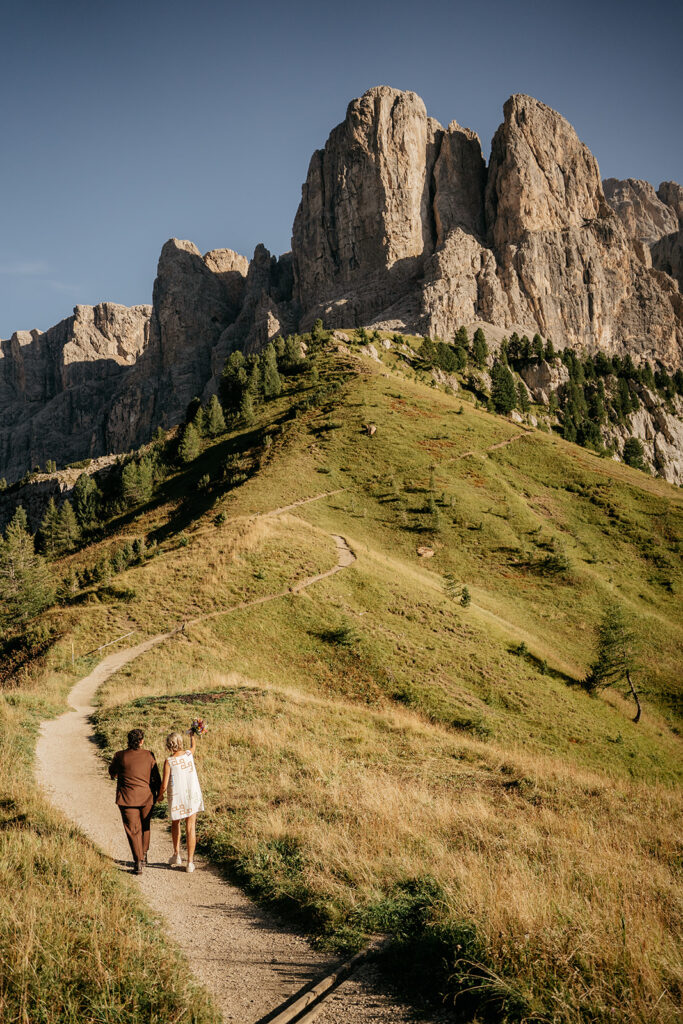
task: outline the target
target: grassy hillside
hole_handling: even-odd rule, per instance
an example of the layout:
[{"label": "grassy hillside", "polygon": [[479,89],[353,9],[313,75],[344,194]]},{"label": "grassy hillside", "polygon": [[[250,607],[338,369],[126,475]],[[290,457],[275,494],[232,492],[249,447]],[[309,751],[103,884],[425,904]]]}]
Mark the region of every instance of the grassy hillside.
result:
[{"label": "grassy hillside", "polygon": [[[347,949],[375,931],[394,935],[402,970],[476,1019],[674,1021],[681,995],[680,818],[680,542],[683,511],[680,492],[647,475],[476,408],[472,401],[416,380],[392,351],[379,360],[330,350],[318,356],[313,371],[292,378],[283,396],[258,408],[256,422],[207,442],[191,465],[168,473],[149,502],[112,520],[99,540],[63,560],[61,568],[91,566],[142,536],[150,556],[79,594],[44,617],[62,636],[22,688],[3,695],[4,716],[53,713],[72,678],[71,639],[78,655],[133,629],[132,643],[183,621],[186,630],[112,677],[102,690],[98,723],[105,754],[119,747],[127,729],[140,724],[158,752],[168,731],[202,715],[211,729],[198,754],[207,807],[198,829],[201,846],[261,897],[300,919],[319,940]],[[618,599],[641,641],[643,720],[634,726],[632,706],[620,691],[592,698],[578,685],[594,655],[594,629],[609,599]],[[343,536],[357,557],[353,565],[306,588],[244,609],[239,604],[285,591],[336,564],[335,535]],[[315,499],[275,515],[265,514],[309,497]],[[466,585],[472,602],[463,608],[457,594]]]}]

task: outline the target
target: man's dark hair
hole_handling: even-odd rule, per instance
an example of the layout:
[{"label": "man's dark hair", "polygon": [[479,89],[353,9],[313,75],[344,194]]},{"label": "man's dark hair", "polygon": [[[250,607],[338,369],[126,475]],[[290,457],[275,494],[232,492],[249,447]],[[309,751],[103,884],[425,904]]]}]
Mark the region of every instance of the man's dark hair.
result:
[{"label": "man's dark hair", "polygon": [[128,749],[135,750],[139,748],[144,738],[144,734],[142,730],[138,728],[139,729],[134,729],[128,732]]}]

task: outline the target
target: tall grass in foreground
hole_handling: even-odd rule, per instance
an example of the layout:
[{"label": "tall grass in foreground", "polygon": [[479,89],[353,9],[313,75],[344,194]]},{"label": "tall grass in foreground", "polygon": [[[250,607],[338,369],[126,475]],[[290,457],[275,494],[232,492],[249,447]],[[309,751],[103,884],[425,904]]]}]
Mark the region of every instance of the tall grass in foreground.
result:
[{"label": "tall grass in foreground", "polygon": [[114,737],[131,719],[142,723],[152,743],[160,744],[163,731],[195,712],[211,718],[211,732],[198,753],[209,814],[200,822],[200,840],[207,853],[237,872],[264,901],[295,912],[317,934],[341,948],[355,947],[372,931],[394,935],[403,975],[411,973],[424,986],[426,975],[463,1015],[495,1020],[674,1022],[683,992],[683,964],[680,956],[683,914],[679,884],[682,805],[680,794],[664,787],[609,779],[548,757],[528,755],[441,730],[403,709],[363,710],[343,702],[214,678],[197,687],[223,693],[209,704],[180,697],[147,698],[100,712],[100,729]]}]

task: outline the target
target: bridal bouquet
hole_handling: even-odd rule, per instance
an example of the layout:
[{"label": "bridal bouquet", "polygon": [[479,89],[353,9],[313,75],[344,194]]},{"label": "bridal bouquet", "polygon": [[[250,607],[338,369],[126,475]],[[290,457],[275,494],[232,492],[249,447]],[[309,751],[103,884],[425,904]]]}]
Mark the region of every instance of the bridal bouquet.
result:
[{"label": "bridal bouquet", "polygon": [[207,727],[203,719],[194,719],[192,722],[188,731],[190,735],[202,736],[207,730]]}]

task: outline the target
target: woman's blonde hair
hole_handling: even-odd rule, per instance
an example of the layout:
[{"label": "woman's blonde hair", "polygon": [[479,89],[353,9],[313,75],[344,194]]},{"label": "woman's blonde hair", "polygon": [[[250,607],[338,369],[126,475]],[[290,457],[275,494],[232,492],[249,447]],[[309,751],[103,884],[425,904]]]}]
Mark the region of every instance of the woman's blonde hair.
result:
[{"label": "woman's blonde hair", "polygon": [[173,755],[186,748],[186,742],[182,734],[178,732],[171,732],[166,739],[166,749]]}]

